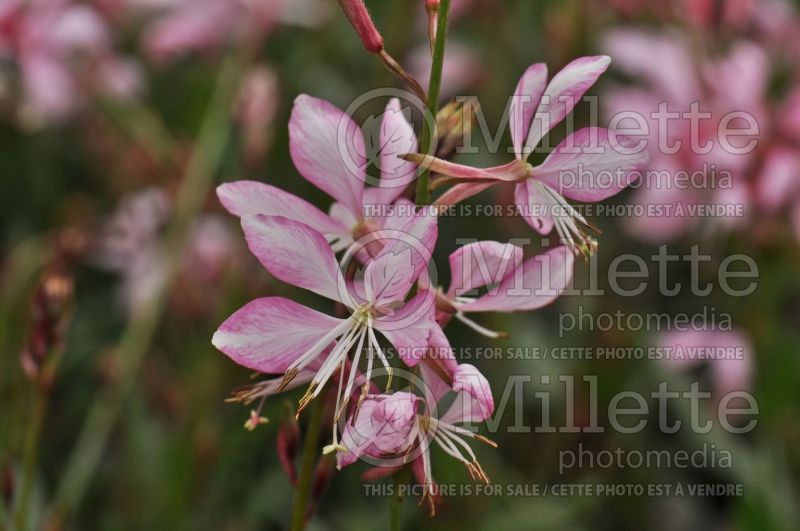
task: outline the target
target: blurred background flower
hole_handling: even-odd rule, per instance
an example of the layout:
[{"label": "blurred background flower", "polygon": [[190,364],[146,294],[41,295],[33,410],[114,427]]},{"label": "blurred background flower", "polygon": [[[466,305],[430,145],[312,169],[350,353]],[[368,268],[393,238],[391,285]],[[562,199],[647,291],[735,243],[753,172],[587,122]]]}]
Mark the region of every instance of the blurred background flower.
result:
[{"label": "blurred background flower", "polygon": [[[255,180],[291,193],[326,211],[331,199],[300,177],[290,155],[288,125],[294,99],[303,92],[343,108],[374,87],[405,87],[364,48],[335,2],[319,0],[5,0],[0,3],[0,434],[0,529],[18,529],[18,508],[27,506],[25,529],[275,529],[285,527],[307,422],[295,425],[282,397],[267,401],[261,414],[272,421],[247,432],[248,408],[223,401],[253,376],[214,349],[209,338],[227,316],[253,298],[291,293],[248,253],[237,218],[227,215],[213,192],[216,183]],[[717,146],[707,153],[691,152],[692,130],[677,120],[666,138],[685,142],[674,154],[651,149],[649,167],[667,176],[655,186],[644,178],[608,206],[720,204],[741,208],[736,216],[593,214],[587,217],[602,230],[599,252],[587,265],[576,260],[575,287],[605,290],[605,296],[573,295],[534,313],[475,316],[484,328],[508,332],[508,338],[485,338],[456,320],[447,332],[457,356],[489,347],[730,348],[742,355],[732,360],[662,362],[644,359],[469,359],[492,383],[501,428],[517,422],[538,427],[544,420],[536,391],[550,391],[552,425],[563,425],[569,403],[577,426],[590,426],[593,396],[580,377],[598,376],[600,406],[620,391],[654,392],[663,380],[683,390],[694,380],[715,397],[730,390],[749,391],[759,401],[758,426],[745,436],[670,434],[648,429],[637,434],[568,432],[491,433],[498,450],[472,445],[482,467],[497,485],[581,483],[742,483],[743,496],[602,497],[453,496],[438,507],[435,520],[409,502],[403,505],[403,528],[451,529],[466,522],[476,529],[798,529],[797,485],[800,478],[800,358],[800,70],[800,19],[796,3],[786,0],[592,1],[453,0],[440,103],[474,95],[483,114],[466,128],[478,153],[458,153],[457,162],[483,168],[511,159],[505,116],[509,90],[530,63],[545,62],[554,74],[576,57],[608,53],[612,64],[588,95],[598,96],[601,126],[619,112],[639,111],[657,140],[653,113],[664,103],[669,111],[712,112],[699,130],[698,140],[715,139],[723,115],[743,111],[758,123],[755,150],[735,155]],[[333,459],[321,459],[313,473],[313,529],[384,529],[389,521],[389,498],[368,496],[362,485],[363,462],[332,474]],[[471,214],[441,217],[436,261],[442,286],[450,283],[446,258],[467,239],[531,238],[532,231],[519,216],[478,215],[481,204],[513,205],[513,192],[499,186],[467,201]],[[430,60],[425,1],[366,2],[391,56],[426,87]],[[559,457],[564,450],[693,450],[710,443],[733,452],[733,469],[593,467],[559,471]],[[596,316],[727,315],[731,328],[700,326],[688,331],[629,326],[564,328],[564,319],[582,312]],[[719,264],[731,255],[748,255],[758,267],[758,288],[743,298],[719,290]],[[617,256],[634,255],[649,263],[648,289],[633,298],[614,291],[607,273]],[[462,464],[437,458],[435,478],[441,484],[465,483]],[[352,121],[379,126],[388,97],[356,108]],[[668,287],[682,286],[673,296],[663,295],[659,266],[650,262],[664,244],[678,259],[667,263]],[[576,129],[592,123],[593,105],[582,101],[573,113]],[[550,131],[545,143],[555,147],[569,132],[565,124]],[[329,314],[334,307],[302,294],[298,302]],[[700,185],[678,186],[677,172],[698,172]],[[45,390],[34,380],[46,360],[54,358]],[[522,394],[505,385],[514,375],[532,377]],[[711,258],[694,265],[685,258],[695,246]],[[537,238],[524,249],[526,260],[548,245]],[[574,393],[555,383],[562,374],[576,377]],[[692,284],[717,287],[706,296],[692,294]],[[48,302],[66,302],[50,319]],[[422,130],[419,117],[410,116],[417,134]],[[546,154],[534,153],[530,163],[540,164]],[[301,388],[285,396],[294,405]]]}]

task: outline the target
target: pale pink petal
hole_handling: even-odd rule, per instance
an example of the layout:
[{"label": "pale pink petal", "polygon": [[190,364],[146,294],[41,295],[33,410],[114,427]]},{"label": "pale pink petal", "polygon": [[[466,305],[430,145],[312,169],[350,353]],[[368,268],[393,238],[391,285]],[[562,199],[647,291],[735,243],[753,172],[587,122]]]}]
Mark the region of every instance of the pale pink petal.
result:
[{"label": "pale pink petal", "polygon": [[450,270],[452,279],[447,293],[449,297],[466,295],[469,291],[484,286],[499,283],[508,274],[522,263],[523,255],[523,250],[519,247],[509,243],[502,243],[494,241],[478,241],[463,246],[452,253],[449,257]]},{"label": "pale pink petal", "polygon": [[590,87],[607,68],[611,59],[607,56],[590,56],[575,59],[555,75],[545,90],[535,114],[525,144],[524,149],[532,151],[537,147],[542,138],[568,115]]},{"label": "pale pink petal", "polygon": [[417,140],[412,126],[406,117],[398,99],[393,97],[388,103],[382,118],[380,133],[380,163],[381,177],[378,189],[374,189],[372,199],[373,203],[389,204],[397,198],[416,177],[416,164],[403,160],[397,156],[417,152]]},{"label": "pale pink petal", "polygon": [[527,180],[516,185],[515,190],[515,203],[519,213],[528,224],[538,232],[543,235],[549,234],[553,228],[554,223],[550,213],[545,211],[545,206],[551,204],[550,198],[545,197],[541,189],[536,183],[531,180]]},{"label": "pale pink petal", "polygon": [[81,51],[101,53],[110,45],[108,29],[97,11],[86,5],[73,5],[63,10],[58,17],[48,36],[54,44],[63,49],[75,51]]},{"label": "pale pink petal", "polygon": [[333,219],[305,200],[276,187],[255,181],[241,180],[220,185],[217,189],[217,194],[224,207],[232,214],[240,217],[248,215],[262,214],[270,216],[281,216],[306,224],[324,235],[348,233],[347,227]]},{"label": "pale pink petal", "polygon": [[307,289],[336,301],[340,301],[345,292],[344,280],[337,261],[328,243],[323,236],[308,225],[279,216],[267,216],[259,214],[254,216],[244,216],[241,221],[250,250],[273,276],[287,283]]},{"label": "pale pink petal", "polygon": [[458,184],[449,189],[438,198],[436,199],[435,204],[438,206],[451,206],[480,193],[501,181],[487,181],[489,182],[470,183]]},{"label": "pale pink petal", "polygon": [[770,76],[770,60],[765,50],[759,45],[752,42],[736,42],[725,58],[710,65],[705,72],[706,82],[714,89],[717,94],[733,107],[739,110],[749,109],[754,106],[760,106],[764,98]]},{"label": "pale pink petal", "polygon": [[407,248],[399,251],[397,255],[382,253],[368,264],[364,273],[364,281],[367,299],[377,306],[398,300],[402,300],[410,289],[414,282],[414,268],[411,249]]},{"label": "pale pink petal", "polygon": [[486,379],[477,368],[469,364],[460,364],[453,375],[453,391],[457,393],[456,399],[440,420],[450,424],[481,422],[489,418],[494,410],[494,403],[490,385]]},{"label": "pale pink petal", "polygon": [[345,114],[339,109],[326,101],[306,95],[296,97],[289,124],[290,153],[296,168],[304,178],[348,208],[357,218],[362,216],[362,199],[365,177],[364,171],[366,164],[364,139],[359,127]]},{"label": "pale pink petal", "polygon": [[516,156],[522,159],[522,151],[524,143],[528,135],[532,118],[539,104],[547,83],[547,66],[543,63],[537,63],[528,67],[518,82],[509,111],[509,127]]},{"label": "pale pink petal", "polygon": [[76,109],[79,101],[76,84],[65,64],[49,54],[43,53],[33,53],[23,57],[21,61],[21,70],[26,98],[35,111],[42,114],[46,119],[61,119]]},{"label": "pale pink petal", "polygon": [[[385,254],[402,263],[398,267],[411,267],[413,272],[411,276],[414,281],[426,270],[431,259],[438,232],[436,211],[433,207],[421,208],[418,212],[408,212],[407,221],[401,230],[383,230],[379,233],[383,239],[384,245],[377,258]],[[410,255],[404,252],[410,250]]]},{"label": "pale pink petal", "polygon": [[661,363],[674,369],[684,369],[704,362],[710,365],[714,388],[718,394],[717,399],[731,391],[747,391],[751,388],[753,372],[752,361],[753,354],[751,342],[744,334],[737,330],[692,330],[666,333],[657,344],[664,350],[666,356]]},{"label": "pale pink petal", "polygon": [[615,65],[628,74],[642,77],[656,91],[673,104],[680,106],[687,105],[701,93],[700,86],[691,53],[676,34],[658,34],[637,30],[615,30],[606,36],[603,48],[614,58]]},{"label": "pale pink petal", "polygon": [[349,465],[365,454],[374,457],[397,454],[408,450],[413,442],[411,438],[416,419],[417,397],[411,393],[399,391],[389,395],[382,395],[367,399],[357,411],[355,419],[348,420],[342,435],[341,445],[348,449],[337,457],[339,467]]},{"label": "pale pink petal", "polygon": [[474,301],[466,304],[455,304],[459,311],[466,312],[498,311],[507,312],[538,309],[554,301],[569,285],[573,276],[574,255],[563,245],[525,260],[521,268],[514,269],[498,286]]},{"label": "pale pink petal", "polygon": [[168,60],[187,52],[202,50],[220,45],[229,37],[242,11],[236,3],[223,0],[198,0],[190,2],[182,2],[167,14],[148,27],[143,36],[144,47],[149,55],[158,60]]},{"label": "pale pink petal", "polygon": [[348,419],[345,425],[340,443],[346,450],[337,453],[337,466],[340,468],[355,463],[360,457],[364,455],[375,436],[385,426],[376,424],[373,418],[373,413],[378,403],[377,399],[367,398],[361,405],[357,412],[355,419]]},{"label": "pale pink petal", "polygon": [[[437,324],[431,327],[430,344],[422,363],[419,365],[426,405],[429,414],[437,417],[444,413],[437,411],[439,402],[451,389],[452,376],[458,367],[453,350],[443,330]],[[448,382],[444,381],[443,376],[447,376]]]},{"label": "pale pink petal", "polygon": [[650,158],[645,149],[640,149],[633,154],[635,142],[629,138],[617,135],[608,129],[589,127],[580,130],[567,137],[547,158],[543,164],[534,168],[531,174],[532,178],[542,181],[562,195],[575,200],[587,202],[597,202],[617,194],[637,179]]},{"label": "pale pink petal", "polygon": [[340,324],[342,320],[331,317],[281,297],[267,297],[254,300],[236,312],[223,323],[214,335],[212,341],[213,345],[237,363],[252,370],[268,373],[283,373],[292,362],[312,347]]},{"label": "pale pink petal", "polygon": [[759,201],[765,208],[774,211],[792,199],[791,193],[800,189],[800,156],[795,149],[791,148],[778,146],[769,150],[766,156],[761,170],[758,176],[756,190]]},{"label": "pale pink petal", "polygon": [[[381,224],[381,228],[389,232],[402,230],[408,222],[409,217],[409,213],[414,212],[416,208],[413,202],[405,198],[400,198],[395,200],[393,204],[386,211],[386,215],[378,218]],[[369,196],[370,189],[365,191],[365,198]]]},{"label": "pale pink petal", "polygon": [[419,293],[402,307],[390,314],[381,316],[375,320],[375,328],[381,332],[395,348],[399,357],[409,366],[414,366],[424,357],[430,343],[431,331],[435,326],[435,302],[432,292],[426,290]]}]

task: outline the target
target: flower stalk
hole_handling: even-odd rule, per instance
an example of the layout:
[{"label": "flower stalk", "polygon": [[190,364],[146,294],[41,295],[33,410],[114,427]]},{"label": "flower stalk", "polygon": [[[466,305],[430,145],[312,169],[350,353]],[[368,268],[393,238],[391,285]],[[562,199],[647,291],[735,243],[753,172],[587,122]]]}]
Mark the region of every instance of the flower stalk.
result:
[{"label": "flower stalk", "polygon": [[[429,85],[426,103],[427,110],[434,118],[437,113],[443,66],[450,0],[440,0],[438,11],[436,35],[434,43]],[[430,205],[430,193],[428,186],[431,172],[426,168],[420,168],[420,174],[418,179],[415,202],[419,206]],[[424,120],[423,132],[421,142],[421,153],[428,153],[436,142],[437,130],[431,130],[431,123],[435,124],[435,120]]]},{"label": "flower stalk", "polygon": [[307,520],[307,510],[311,489],[311,484],[318,453],[318,443],[320,435],[323,407],[320,401],[316,400],[311,403],[311,412],[304,444],[300,470],[292,508],[292,516],[290,528],[293,531],[303,531]]}]

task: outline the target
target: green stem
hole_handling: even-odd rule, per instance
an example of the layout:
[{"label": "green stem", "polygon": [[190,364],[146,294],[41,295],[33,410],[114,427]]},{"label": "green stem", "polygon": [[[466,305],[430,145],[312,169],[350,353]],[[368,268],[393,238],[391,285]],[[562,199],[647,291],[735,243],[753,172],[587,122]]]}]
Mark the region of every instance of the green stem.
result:
[{"label": "green stem", "polygon": [[77,509],[97,468],[116,420],[135,387],[137,374],[154,335],[166,301],[169,285],[177,273],[191,223],[200,210],[213,181],[213,176],[223,157],[231,127],[228,117],[232,101],[244,62],[241,57],[229,55],[220,69],[212,98],[203,120],[193,152],[186,168],[176,200],[174,216],[167,230],[163,247],[165,274],[164,282],[150,297],[135,309],[115,353],[120,370],[116,378],[97,397],[89,413],[56,492],[56,511],[67,512]]},{"label": "green stem", "polygon": [[[426,105],[429,115],[424,121],[421,145],[421,151],[425,156],[430,151],[436,137],[435,127],[442,73],[445,47],[448,15],[450,6],[450,0],[441,0],[439,4],[437,30],[432,60],[429,84]],[[417,184],[416,197],[416,205],[421,206],[430,204],[430,192],[428,188],[430,169],[424,168],[420,173]]]},{"label": "green stem", "polygon": [[38,453],[39,441],[46,413],[47,398],[46,393],[41,387],[37,386],[35,390],[33,409],[28,428],[25,442],[23,462],[23,467],[19,501],[16,513],[15,522],[16,531],[27,531],[29,522],[30,501],[33,489]]},{"label": "green stem", "polygon": [[405,497],[401,491],[402,486],[408,481],[409,475],[409,467],[405,467],[394,475],[394,496],[390,505],[390,515],[389,529],[392,531],[400,531],[402,522],[402,508]]},{"label": "green stem", "polygon": [[311,406],[311,415],[304,443],[300,472],[293,502],[291,523],[290,530],[295,531],[301,531],[305,528],[306,520],[306,512],[313,474],[319,451],[318,444],[320,434],[323,409],[320,399],[315,399]]}]

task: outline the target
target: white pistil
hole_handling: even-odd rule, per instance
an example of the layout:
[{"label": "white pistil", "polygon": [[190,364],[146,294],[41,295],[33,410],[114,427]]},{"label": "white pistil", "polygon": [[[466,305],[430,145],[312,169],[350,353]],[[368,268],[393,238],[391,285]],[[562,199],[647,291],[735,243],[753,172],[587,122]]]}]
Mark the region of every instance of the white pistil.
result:
[{"label": "white pistil", "polygon": [[480,334],[490,338],[494,338],[495,339],[505,337],[508,335],[504,332],[496,332],[482,326],[468,318],[461,312],[457,312],[455,315],[456,318]]}]

